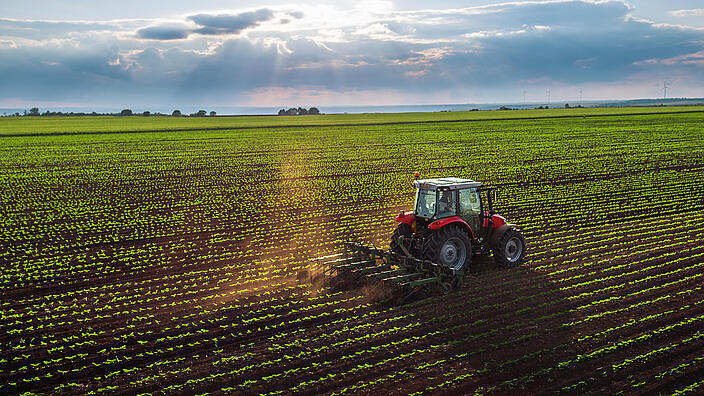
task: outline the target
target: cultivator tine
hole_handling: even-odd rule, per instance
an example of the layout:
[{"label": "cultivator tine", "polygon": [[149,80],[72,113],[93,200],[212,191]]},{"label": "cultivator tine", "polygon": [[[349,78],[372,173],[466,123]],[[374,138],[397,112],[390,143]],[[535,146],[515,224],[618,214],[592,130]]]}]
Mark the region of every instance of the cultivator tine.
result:
[{"label": "cultivator tine", "polygon": [[340,270],[352,270],[369,267],[371,265],[375,264],[375,261],[369,260],[365,261],[355,261],[350,263],[337,265],[335,266]]},{"label": "cultivator tine", "polygon": [[399,268],[397,269],[381,272],[374,274],[375,279],[383,280],[385,278],[405,273],[404,269]]},{"label": "cultivator tine", "polygon": [[426,278],[415,280],[401,284],[402,286],[413,287],[421,286],[435,283],[442,284],[442,278],[440,277],[433,277],[431,278]]},{"label": "cultivator tine", "polygon": [[340,258],[329,261],[327,261],[324,263],[331,265],[341,265],[350,262],[354,261],[354,258],[350,257],[343,257],[345,258]]},{"label": "cultivator tine", "polygon": [[353,271],[353,272],[357,272],[364,275],[375,275],[379,273],[379,271],[384,270],[389,268],[389,266],[385,264],[381,265],[362,268],[361,268],[354,270]]},{"label": "cultivator tine", "polygon": [[406,281],[414,280],[421,277],[423,275],[419,273],[410,273],[412,274],[400,275],[383,279],[384,282],[389,283],[398,283],[400,284]]},{"label": "cultivator tine", "polygon": [[318,257],[310,259],[310,261],[317,261],[317,262],[325,260],[334,258],[338,258],[344,254],[342,253],[338,253],[334,254]]},{"label": "cultivator tine", "polygon": [[343,264],[352,261],[353,259],[348,257],[344,257],[344,253],[338,253],[319,257],[308,259],[313,263],[312,267],[316,269],[321,269],[324,275],[331,276],[335,269],[334,267],[338,264]]}]

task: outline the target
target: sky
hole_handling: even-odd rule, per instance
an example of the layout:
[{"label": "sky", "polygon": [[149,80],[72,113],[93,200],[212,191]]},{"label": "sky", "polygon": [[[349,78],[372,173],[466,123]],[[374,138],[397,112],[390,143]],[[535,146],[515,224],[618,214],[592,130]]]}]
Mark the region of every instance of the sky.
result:
[{"label": "sky", "polygon": [[529,0],[508,2],[490,1],[423,0],[302,1],[142,0],[57,2],[53,0],[27,0],[20,2],[0,1],[0,108],[94,107],[261,106],[277,107],[367,105],[550,102],[671,97],[704,97],[704,2],[700,0]]}]

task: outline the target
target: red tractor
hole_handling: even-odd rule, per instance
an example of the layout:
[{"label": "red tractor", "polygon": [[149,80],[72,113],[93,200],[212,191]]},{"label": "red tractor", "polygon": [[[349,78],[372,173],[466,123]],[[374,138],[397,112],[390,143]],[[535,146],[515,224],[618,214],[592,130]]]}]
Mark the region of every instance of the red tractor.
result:
[{"label": "red tractor", "polygon": [[496,188],[482,186],[481,182],[457,178],[438,178],[434,179],[420,179],[412,182],[416,189],[415,207],[414,211],[400,213],[395,220],[399,223],[391,239],[390,248],[392,252],[430,261],[451,268],[459,272],[465,272],[472,260],[473,254],[488,255],[492,250],[496,262],[502,266],[509,267],[521,265],[526,253],[525,239],[521,231],[493,211],[493,204],[496,198]]},{"label": "red tractor", "polygon": [[474,254],[487,255],[492,252],[497,263],[508,268],[522,264],[527,250],[522,232],[493,211],[493,203],[496,199],[496,188],[486,187],[479,182],[457,178],[418,179],[417,173],[413,184],[417,190],[414,211],[400,213],[395,220],[399,223],[392,237],[389,251],[355,242],[344,243],[344,252],[314,259],[322,265],[334,286],[346,287],[369,281],[393,286],[399,293],[393,293],[402,303],[420,291],[448,293],[461,288],[462,280],[470,265]]}]

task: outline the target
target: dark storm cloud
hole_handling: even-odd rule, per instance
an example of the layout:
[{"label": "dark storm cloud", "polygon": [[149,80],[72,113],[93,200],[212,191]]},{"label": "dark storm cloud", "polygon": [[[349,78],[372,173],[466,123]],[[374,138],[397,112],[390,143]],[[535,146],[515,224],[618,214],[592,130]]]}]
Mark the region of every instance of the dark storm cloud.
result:
[{"label": "dark storm cloud", "polygon": [[[419,79],[419,84],[440,85],[451,83],[455,79],[468,84],[493,85],[530,83],[532,81],[549,80],[566,84],[580,84],[586,82],[609,82],[624,79],[649,67],[638,63],[650,59],[668,58],[701,51],[704,32],[673,27],[656,27],[649,23],[630,20],[586,32],[568,28],[563,29],[554,25],[548,28],[523,27],[520,32],[481,36],[472,39],[470,45],[452,45],[440,59],[430,59],[427,64],[417,64],[417,70],[427,69],[431,72]],[[443,78],[439,76],[451,76],[454,78]]]},{"label": "dark storm cloud", "polygon": [[236,34],[246,29],[257,26],[262,22],[273,19],[274,15],[273,11],[264,8],[256,11],[246,12],[235,14],[205,14],[205,13],[189,16],[187,19],[193,22],[197,26],[189,26],[183,23],[161,23],[145,27],[137,30],[137,37],[144,39],[159,40],[175,40],[188,38],[191,34],[212,35],[223,35]]},{"label": "dark storm cloud", "polygon": [[3,60],[0,64],[0,84],[5,97],[22,97],[28,100],[47,100],[47,98],[63,98],[68,97],[84,99],[92,103],[98,103],[111,93],[132,82],[132,78],[128,70],[120,62],[124,60],[115,48],[79,50],[59,47],[55,48],[43,48],[39,51],[25,48],[10,49],[0,48],[0,56]]},{"label": "dark storm cloud", "polygon": [[[648,59],[673,57],[704,50],[704,31],[674,26],[658,25],[629,17],[630,8],[623,2],[560,1],[516,3],[449,12],[439,11],[408,12],[401,16],[378,22],[408,41],[417,43],[408,48],[390,49],[379,45],[378,41],[343,44],[350,47],[350,52],[385,55],[390,65],[385,68],[405,71],[406,81],[421,89],[451,87],[457,83],[471,85],[494,85],[521,84],[527,81],[549,80],[570,84],[586,82],[609,82],[626,78],[648,66],[638,63]],[[375,82],[398,82],[398,77]],[[378,46],[380,51],[368,51]],[[408,51],[405,55],[397,51]]]},{"label": "dark storm cloud", "polygon": [[253,43],[245,39],[234,39],[227,41],[212,55],[199,64],[184,81],[184,86],[192,90],[233,89],[249,89],[255,87],[263,81],[269,79],[274,72],[274,67],[278,55],[275,48]]},{"label": "dark storm cloud", "polygon": [[271,10],[265,8],[255,11],[236,14],[220,14],[216,15],[206,14],[199,14],[187,17],[201,27],[193,32],[208,35],[235,34],[247,28],[256,26],[260,23],[271,19],[275,16]]}]

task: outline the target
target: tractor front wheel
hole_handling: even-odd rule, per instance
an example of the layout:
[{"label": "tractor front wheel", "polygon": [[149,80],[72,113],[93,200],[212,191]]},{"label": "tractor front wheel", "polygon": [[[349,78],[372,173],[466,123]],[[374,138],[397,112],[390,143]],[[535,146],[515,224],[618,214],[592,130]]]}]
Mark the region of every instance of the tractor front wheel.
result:
[{"label": "tractor front wheel", "polygon": [[472,247],[471,242],[466,232],[458,226],[448,225],[436,231],[431,237],[424,254],[425,258],[441,265],[455,269],[457,271],[466,271],[472,258]]},{"label": "tractor front wheel", "polygon": [[494,247],[494,258],[498,264],[504,267],[515,267],[522,264],[526,253],[526,245],[524,236],[519,230],[512,228],[508,228],[498,238]]},{"label": "tractor front wheel", "polygon": [[400,247],[399,243],[399,239],[402,235],[405,239],[412,235],[412,229],[410,225],[406,223],[400,223],[395,230],[391,238],[390,247],[390,251],[401,254],[405,254]]}]

